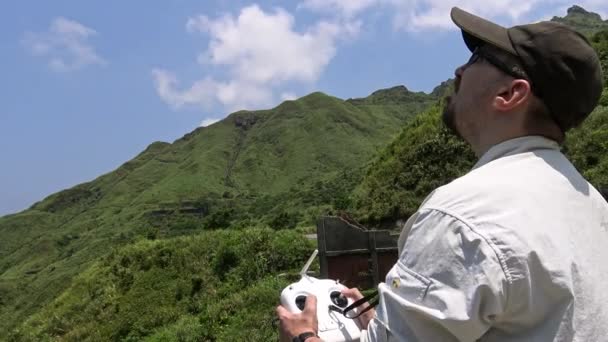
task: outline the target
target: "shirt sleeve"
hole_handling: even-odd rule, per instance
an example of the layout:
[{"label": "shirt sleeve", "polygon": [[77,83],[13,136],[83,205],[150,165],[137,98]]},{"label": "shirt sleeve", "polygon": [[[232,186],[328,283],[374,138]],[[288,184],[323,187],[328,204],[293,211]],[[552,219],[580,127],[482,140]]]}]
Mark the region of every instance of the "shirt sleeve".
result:
[{"label": "shirt sleeve", "polygon": [[387,275],[386,282],[379,285],[380,300],[376,317],[364,332],[364,341],[475,341],[483,336],[505,311],[506,298],[509,281],[501,260],[504,260],[491,240],[487,239],[478,229],[455,215],[436,209],[421,209],[407,228],[407,236],[398,261]]}]

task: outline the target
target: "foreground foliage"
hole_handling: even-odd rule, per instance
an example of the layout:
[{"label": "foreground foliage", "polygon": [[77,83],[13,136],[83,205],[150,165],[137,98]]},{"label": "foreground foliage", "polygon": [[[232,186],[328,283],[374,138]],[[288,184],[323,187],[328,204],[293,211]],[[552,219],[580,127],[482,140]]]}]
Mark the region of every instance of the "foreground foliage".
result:
[{"label": "foreground foliage", "polygon": [[117,169],[94,180],[54,194],[33,205],[29,210],[0,218],[0,331],[11,331],[63,293],[75,277],[88,269],[93,261],[105,256],[110,249],[128,245],[143,238],[162,239],[199,234],[218,229],[270,228],[278,230],[299,228],[301,233],[310,232],[318,216],[348,207],[349,193],[362,176],[362,169],[370,159],[396,135],[402,125],[437,99],[435,95],[409,92],[404,86],[374,92],[369,98],[343,100],[320,93],[314,93],[294,101],[287,101],[270,110],[236,112],[212,126],[197,129],[172,143],[157,142]]},{"label": "foreground foliage", "polygon": [[76,278],[66,291],[43,310],[29,319],[22,327],[10,337],[14,340],[41,340],[57,338],[68,341],[95,340],[137,340],[141,339],[193,341],[197,340],[220,341],[246,340],[246,336],[258,336],[257,341],[276,339],[276,330],[271,323],[280,292],[292,279],[314,248],[314,243],[294,231],[276,231],[268,229],[229,230],[208,232],[196,236],[167,239],[158,241],[142,240],[123,248],[114,250]]}]

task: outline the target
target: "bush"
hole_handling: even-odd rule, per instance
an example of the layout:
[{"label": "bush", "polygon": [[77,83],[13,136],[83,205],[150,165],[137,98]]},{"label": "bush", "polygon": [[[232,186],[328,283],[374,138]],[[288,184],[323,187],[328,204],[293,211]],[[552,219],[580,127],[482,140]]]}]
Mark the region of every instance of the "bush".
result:
[{"label": "bush", "polygon": [[599,107],[585,120],[581,126],[572,130],[568,133],[564,147],[564,151],[577,168],[589,182],[599,188],[604,188],[608,187],[608,107]]},{"label": "bush", "polygon": [[259,340],[276,339],[276,332],[270,324],[281,290],[289,280],[276,276],[282,273],[297,273],[316,245],[293,230],[253,229],[205,231],[199,235],[151,241],[145,239],[111,252],[103,259],[81,274],[57,300],[32,317],[11,335],[14,340],[45,340],[60,339],[66,341],[97,340],[140,340],[147,337],[153,340],[199,341],[203,340],[224,341]]},{"label": "bush", "polygon": [[226,228],[230,227],[232,219],[235,213],[234,209],[230,208],[223,208],[213,212],[205,218],[204,223],[204,227],[211,229],[217,229]]},{"label": "bush", "polygon": [[[599,105],[606,107],[608,107],[608,87],[605,87],[603,90],[599,103]],[[607,70],[606,72],[608,72]]]},{"label": "bush", "polygon": [[364,179],[354,193],[354,207],[357,221],[369,224],[391,224],[400,219],[405,219],[415,212],[422,201],[432,190],[451,181],[469,171],[477,158],[466,143],[452,135],[443,125],[440,118],[441,104],[437,104],[428,111],[419,115],[405,127],[397,139],[386,148],[370,166]]},{"label": "bush", "polygon": [[271,216],[270,217],[268,223],[269,226],[274,229],[291,229],[295,228],[299,221],[300,217],[299,213],[282,211],[279,212]]}]

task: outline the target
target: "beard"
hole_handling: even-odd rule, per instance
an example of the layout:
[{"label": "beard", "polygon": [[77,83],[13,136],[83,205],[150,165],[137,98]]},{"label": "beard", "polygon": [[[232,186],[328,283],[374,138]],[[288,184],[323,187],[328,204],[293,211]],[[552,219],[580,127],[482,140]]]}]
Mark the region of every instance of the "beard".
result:
[{"label": "beard", "polygon": [[443,108],[442,116],[442,120],[444,125],[451,134],[459,138],[463,138],[457,128],[456,121],[456,110],[455,105],[453,102],[453,98],[458,92],[460,87],[461,79],[458,75],[454,80],[454,84],[453,93],[450,95],[445,97]]},{"label": "beard", "polygon": [[455,106],[452,101],[452,96],[447,96],[444,103],[442,115],[442,120],[444,125],[448,130],[451,134],[459,138],[463,138],[462,137],[456,126],[456,113]]}]

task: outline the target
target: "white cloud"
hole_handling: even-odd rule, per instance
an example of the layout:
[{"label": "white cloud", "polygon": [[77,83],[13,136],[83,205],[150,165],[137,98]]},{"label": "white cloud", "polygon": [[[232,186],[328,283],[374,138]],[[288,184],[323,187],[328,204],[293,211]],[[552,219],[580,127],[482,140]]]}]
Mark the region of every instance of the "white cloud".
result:
[{"label": "white cloud", "polygon": [[286,84],[295,82],[309,84],[316,82],[335,55],[339,39],[356,36],[359,27],[357,22],[344,20],[338,21],[321,21],[302,31],[295,31],[295,18],[285,10],[279,8],[267,13],[255,4],[242,9],[237,16],[227,14],[214,19],[202,15],[188,19],[186,26],[187,32],[202,33],[209,36],[208,48],[200,54],[197,59],[204,69],[214,68],[226,71],[227,76],[223,79],[204,78],[186,89],[177,89],[177,78],[168,71],[157,69],[153,71],[158,95],[175,109],[185,105],[207,105],[220,102],[227,110],[234,110],[272,105],[276,100],[277,94]]},{"label": "white cloud", "polygon": [[217,83],[209,78],[203,79],[195,82],[189,89],[183,90],[177,89],[178,81],[175,75],[168,71],[160,69],[152,69],[152,75],[154,79],[157,92],[162,99],[174,109],[178,109],[187,104],[195,104],[208,109],[213,104],[214,98],[214,94],[217,90]]},{"label": "white cloud", "polygon": [[303,0],[298,6],[298,8],[304,8],[319,12],[325,12],[339,14],[345,17],[351,17],[374,5],[380,4],[381,0]]},{"label": "white cloud", "polygon": [[516,21],[524,15],[528,14],[533,7],[540,1],[538,0],[530,0],[520,3],[516,6],[513,6],[513,2],[509,0],[480,1],[472,0],[386,0],[390,5],[394,7],[394,14],[393,21],[395,28],[410,31],[443,30],[453,30],[457,29],[451,20],[450,15],[450,11],[452,7],[456,6],[482,17],[498,21],[499,23],[507,25]]},{"label": "white cloud", "polygon": [[[382,10],[393,22],[395,29],[411,32],[457,30],[449,15],[451,8],[456,6],[506,26],[532,21],[557,15],[564,16],[566,11],[556,10],[567,5],[569,0],[532,0],[513,6],[510,0],[483,1],[479,0],[301,0],[297,8],[321,13],[325,18],[302,29],[295,29],[295,18],[286,10],[279,8],[265,11],[256,5],[244,7],[237,13],[228,13],[214,18],[202,15],[189,18],[185,25],[188,32],[202,35],[209,40],[205,48],[197,57],[204,77],[186,86],[180,86],[177,76],[165,69],[154,69],[152,73],[158,95],[175,110],[191,105],[208,109],[219,104],[227,111],[258,108],[273,105],[278,101],[296,97],[284,89],[299,83],[310,86],[318,80],[336,54],[340,42],[346,39],[357,37],[363,21],[369,19],[368,12]],[[608,2],[604,0],[582,0],[581,5],[589,10],[604,13],[608,10]],[[35,41],[31,49],[45,54],[49,47],[44,41]],[[87,37],[91,34],[90,28],[69,29]],[[58,69],[65,68],[63,58],[49,62]],[[543,13],[549,10],[553,13]]]},{"label": "white cloud", "polygon": [[281,95],[281,100],[284,101],[293,100],[297,99],[297,95],[291,92],[283,92]]},{"label": "white cloud", "polygon": [[104,65],[108,63],[100,56],[96,53],[95,49],[88,41],[91,36],[98,35],[96,31],[77,22],[61,17],[53,19],[49,28],[46,32],[32,33],[34,32],[26,32],[22,41],[25,47],[34,55],[48,58],[48,63],[50,68],[55,71],[62,72],[78,70],[90,65]]},{"label": "white cloud", "polygon": [[258,7],[254,5],[243,9],[237,19],[226,15],[216,20],[211,20],[204,16],[189,19],[187,26],[190,31],[194,30],[210,34],[211,40],[208,49],[199,60],[204,60],[208,58],[207,62],[216,65],[225,65],[230,66],[234,75],[255,82],[281,81],[288,80],[311,81],[317,79],[321,70],[335,54],[335,38],[341,31],[339,25],[322,22],[307,32],[300,33],[293,30],[294,18],[284,10],[279,9],[274,13],[265,13]]},{"label": "white cloud", "polygon": [[[479,0],[303,0],[298,7],[307,9],[322,13],[328,13],[349,18],[361,14],[365,10],[381,8],[387,11],[395,29],[413,32],[423,31],[456,30],[457,28],[452,22],[449,14],[452,7],[456,6],[480,16],[497,22],[503,25],[508,26],[536,20],[540,18],[551,18],[555,15],[562,16],[566,14],[566,9],[572,5],[571,0],[530,0],[521,2],[514,6],[511,0],[495,0],[491,1]],[[587,10],[596,12],[605,17],[608,12],[608,0],[581,0],[577,3]],[[551,13],[539,12],[541,7],[546,10],[551,8]]]},{"label": "white cloud", "polygon": [[172,109],[177,110],[185,106],[192,105],[200,107],[204,109],[210,109],[215,103],[219,103],[229,111],[234,111],[246,108],[254,108],[260,105],[267,105],[272,104],[273,98],[273,93],[268,87],[260,86],[240,80],[223,82],[224,81],[217,81],[209,77],[194,82],[189,88],[181,89],[178,87],[179,83],[176,77],[172,72],[161,69],[154,69],[152,73],[157,91],[162,100],[166,102]]},{"label": "white cloud", "polygon": [[[456,30],[457,28],[452,22],[449,14],[452,7],[455,6],[508,27],[514,25],[527,23],[536,21],[541,18],[549,19],[555,16],[566,16],[566,11],[572,4],[571,0],[529,0],[525,2],[521,2],[514,6],[512,1],[508,0],[481,1],[477,0],[379,0],[389,2],[395,9],[394,23],[396,28],[412,31],[435,30]],[[588,11],[595,11],[602,15],[608,12],[608,0],[582,0],[577,3]]]},{"label": "white cloud", "polygon": [[200,127],[206,127],[211,125],[221,120],[217,118],[208,118],[206,119],[205,119],[201,122]]},{"label": "white cloud", "polygon": [[241,79],[236,79],[226,82],[217,82],[218,89],[217,94],[217,98],[222,105],[230,111],[234,111],[244,109],[259,109],[260,106],[268,106],[274,104],[274,95],[272,86],[264,84],[258,84]]}]

